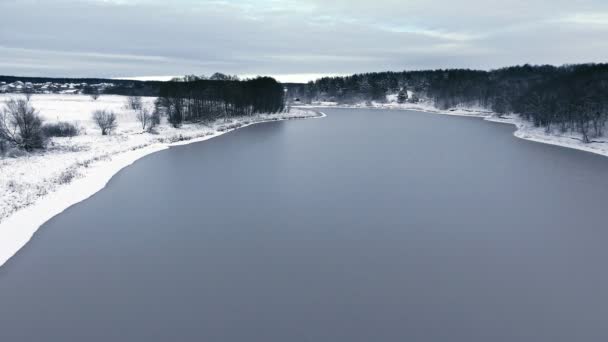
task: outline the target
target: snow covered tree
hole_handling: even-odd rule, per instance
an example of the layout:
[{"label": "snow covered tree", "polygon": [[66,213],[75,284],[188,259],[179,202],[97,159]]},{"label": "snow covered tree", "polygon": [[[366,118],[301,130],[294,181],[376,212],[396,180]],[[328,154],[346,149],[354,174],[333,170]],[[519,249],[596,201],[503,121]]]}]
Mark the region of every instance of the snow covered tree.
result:
[{"label": "snow covered tree", "polygon": [[403,89],[398,93],[398,95],[397,100],[399,104],[402,104],[407,102],[408,100],[408,95],[407,90]]},{"label": "snow covered tree", "polygon": [[42,128],[43,121],[36,110],[27,99],[10,99],[5,103],[5,107],[0,113],[0,140],[3,140],[14,146],[30,151],[39,148],[43,148],[45,143],[45,139]]},{"label": "snow covered tree", "polygon": [[117,118],[115,113],[107,110],[98,110],[93,113],[93,120],[101,130],[102,135],[108,135],[112,133],[117,127]]},{"label": "snow covered tree", "polygon": [[139,122],[140,122],[143,131],[147,131],[145,130],[149,128],[152,122],[152,116],[147,109],[144,108],[140,108],[137,112],[136,117]]}]

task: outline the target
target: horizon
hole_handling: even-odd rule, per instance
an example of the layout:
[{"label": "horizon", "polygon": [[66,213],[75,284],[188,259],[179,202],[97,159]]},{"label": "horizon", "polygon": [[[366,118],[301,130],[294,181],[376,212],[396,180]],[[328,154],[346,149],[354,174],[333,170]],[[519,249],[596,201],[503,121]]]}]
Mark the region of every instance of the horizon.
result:
[{"label": "horizon", "polygon": [[[313,81],[313,82],[323,78],[342,77],[346,77],[354,75],[379,73],[388,72],[419,72],[443,70],[466,70],[490,72],[513,67],[523,67],[527,65],[532,67],[549,66],[557,68],[581,65],[607,65],[608,63],[600,62],[582,62],[583,63],[547,64],[532,64],[528,63],[513,65],[508,65],[490,69],[472,68],[438,68],[395,70],[386,70],[366,71],[349,74],[258,74],[254,74],[236,75],[240,80],[250,79],[258,77],[271,77],[281,83],[289,83],[304,84]],[[131,76],[107,77],[93,76],[89,75],[83,76],[40,75],[18,75],[0,74],[0,77],[27,78],[43,78],[58,79],[62,78],[69,79],[94,79],[117,80],[146,81],[155,81],[166,82],[173,79],[190,75],[210,77],[213,73],[206,75],[202,74],[198,75],[191,73],[187,73],[182,75],[153,75]],[[229,73],[223,73],[227,75],[233,75]]]}]

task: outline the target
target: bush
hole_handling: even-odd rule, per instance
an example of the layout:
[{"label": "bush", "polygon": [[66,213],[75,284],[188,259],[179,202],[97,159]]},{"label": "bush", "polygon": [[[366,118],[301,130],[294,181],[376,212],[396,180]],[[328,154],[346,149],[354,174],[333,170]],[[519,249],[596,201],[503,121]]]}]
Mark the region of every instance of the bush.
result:
[{"label": "bush", "polygon": [[12,145],[24,150],[29,151],[39,148],[43,148],[45,144],[45,137],[42,131],[43,120],[35,109],[27,99],[11,99],[5,102],[5,106],[0,114],[0,139]]},{"label": "bush", "polygon": [[54,123],[49,123],[42,126],[42,131],[46,137],[73,137],[79,135],[79,130],[74,124],[67,122],[58,122]]},{"label": "bush", "polygon": [[102,135],[108,135],[112,133],[116,129],[118,125],[116,115],[115,113],[107,110],[98,110],[93,113],[93,120],[101,130]]}]

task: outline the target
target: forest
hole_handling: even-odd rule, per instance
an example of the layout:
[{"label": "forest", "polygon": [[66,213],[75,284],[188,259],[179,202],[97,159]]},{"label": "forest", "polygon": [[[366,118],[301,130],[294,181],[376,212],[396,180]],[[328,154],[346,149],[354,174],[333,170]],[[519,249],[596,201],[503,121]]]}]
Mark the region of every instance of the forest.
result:
[{"label": "forest", "polygon": [[303,85],[292,84],[288,85],[290,97],[300,99],[304,102],[321,101],[330,101],[347,104],[376,101],[385,103],[387,94],[399,94],[399,102],[415,102],[422,100],[429,102],[442,110],[460,106],[465,107],[479,107],[494,111],[499,114],[516,113],[549,131],[556,129],[562,132],[575,131],[581,133],[583,142],[591,142],[593,138],[602,136],[605,132],[605,125],[608,119],[608,64],[581,64],[556,67],[547,65],[537,66],[527,65],[511,67],[488,71],[462,69],[367,73],[344,77],[328,77]]},{"label": "forest", "polygon": [[220,80],[213,80],[188,77],[178,81],[165,82],[160,84],[159,97],[156,103],[156,110],[167,116],[168,120],[176,128],[184,122],[197,122],[214,120],[220,118],[227,119],[234,116],[249,116],[259,113],[275,113],[283,111],[285,107],[285,96],[284,87],[271,77],[263,77],[242,81],[230,79]]}]

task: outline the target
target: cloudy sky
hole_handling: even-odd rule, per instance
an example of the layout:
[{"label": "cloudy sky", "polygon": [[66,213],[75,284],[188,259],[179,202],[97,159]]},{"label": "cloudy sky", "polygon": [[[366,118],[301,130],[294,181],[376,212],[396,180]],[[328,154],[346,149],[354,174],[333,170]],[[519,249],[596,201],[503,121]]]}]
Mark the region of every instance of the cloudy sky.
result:
[{"label": "cloudy sky", "polygon": [[325,74],[345,74],[373,71],[459,67],[489,69],[516,64],[557,64],[591,62],[608,62],[608,1],[602,0],[236,0],[0,0],[0,75],[111,77],[210,74],[216,71],[242,75],[273,75],[285,80],[303,80]]}]

